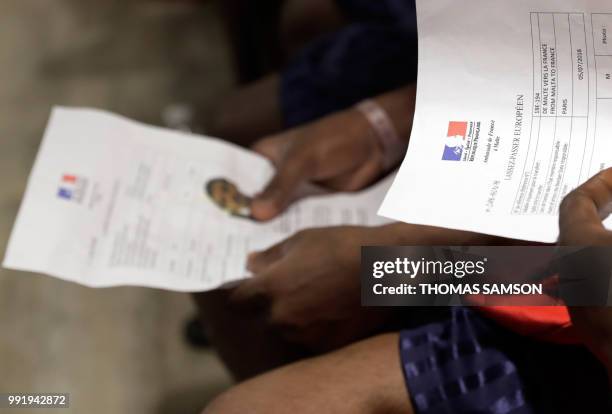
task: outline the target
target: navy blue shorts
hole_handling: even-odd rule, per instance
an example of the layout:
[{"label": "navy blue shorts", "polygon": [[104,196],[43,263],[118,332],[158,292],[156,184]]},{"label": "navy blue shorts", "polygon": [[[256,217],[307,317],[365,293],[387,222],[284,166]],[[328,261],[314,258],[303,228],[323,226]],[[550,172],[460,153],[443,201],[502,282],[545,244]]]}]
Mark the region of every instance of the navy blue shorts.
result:
[{"label": "navy blue shorts", "polygon": [[300,53],[281,74],[280,100],[285,128],[293,127],[349,107],[361,100],[381,94],[412,82],[416,80],[418,52],[415,0],[336,0],[338,5],[353,22],[334,33],[325,36],[315,41]]},{"label": "navy blue shorts", "polygon": [[408,389],[416,414],[519,414],[610,413],[607,373],[603,367],[584,347],[550,344],[536,341],[515,334],[504,329],[477,313],[466,308],[457,307],[451,309],[447,319],[414,329],[402,331],[400,337],[400,354]]}]

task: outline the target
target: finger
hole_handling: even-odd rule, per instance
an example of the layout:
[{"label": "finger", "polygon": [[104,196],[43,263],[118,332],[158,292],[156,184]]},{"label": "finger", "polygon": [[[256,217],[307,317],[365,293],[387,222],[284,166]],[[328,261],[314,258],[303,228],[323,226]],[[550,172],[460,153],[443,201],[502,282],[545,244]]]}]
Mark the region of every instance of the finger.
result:
[{"label": "finger", "polygon": [[286,135],[277,135],[261,139],[253,145],[251,149],[268,159],[275,165],[279,165],[291,141],[291,136]]},{"label": "finger", "polygon": [[282,259],[258,275],[250,278],[241,283],[229,296],[229,301],[232,306],[245,309],[250,309],[267,307],[274,293],[272,285],[275,279],[285,274],[283,262]]},{"label": "finger", "polygon": [[293,201],[301,183],[309,179],[308,166],[310,162],[309,154],[305,152],[284,159],[277,172],[273,178],[261,194],[257,195],[253,200],[251,206],[251,214],[256,220],[265,221],[272,219],[278,215]]},{"label": "finger", "polygon": [[563,240],[587,240],[591,238],[595,242],[606,240],[612,240],[612,234],[605,229],[602,222],[610,213],[612,205],[612,169],[608,169],[601,172],[570,193],[563,201],[560,207],[560,230]]},{"label": "finger", "polygon": [[605,219],[611,213],[612,203],[612,168],[610,168],[600,172],[588,182],[586,188],[587,192],[592,192],[592,197],[596,205],[601,220]]},{"label": "finger", "polygon": [[263,251],[250,253],[247,259],[247,269],[255,274],[260,273],[284,257],[287,250],[288,239]]}]

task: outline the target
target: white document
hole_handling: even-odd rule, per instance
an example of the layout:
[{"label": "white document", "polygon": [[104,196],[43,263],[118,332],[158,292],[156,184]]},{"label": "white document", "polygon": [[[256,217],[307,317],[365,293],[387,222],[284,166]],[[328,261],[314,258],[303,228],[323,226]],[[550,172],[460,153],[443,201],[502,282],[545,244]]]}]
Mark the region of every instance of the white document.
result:
[{"label": "white document", "polygon": [[245,267],[247,254],[270,246],[305,228],[345,224],[376,225],[388,221],[376,215],[376,210],[390,184],[389,178],[364,193],[313,197],[302,200],[278,219],[263,224],[229,214],[214,203],[207,193],[207,184],[214,178],[224,178],[236,183],[245,194],[251,195],[262,190],[274,172],[272,166],[261,156],[219,140],[147,126],[97,110],[59,108],[54,110],[38,154],[4,260],[4,266],[13,269],[42,273],[94,287],[137,285],[180,291],[203,291],[248,276]]},{"label": "white document", "polygon": [[401,221],[474,231],[503,236],[546,242],[554,242],[558,234],[558,206],[565,195],[597,172],[612,165],[612,3],[602,0],[500,0],[418,0],[419,60],[417,108],[408,153],[379,212],[383,216]]}]

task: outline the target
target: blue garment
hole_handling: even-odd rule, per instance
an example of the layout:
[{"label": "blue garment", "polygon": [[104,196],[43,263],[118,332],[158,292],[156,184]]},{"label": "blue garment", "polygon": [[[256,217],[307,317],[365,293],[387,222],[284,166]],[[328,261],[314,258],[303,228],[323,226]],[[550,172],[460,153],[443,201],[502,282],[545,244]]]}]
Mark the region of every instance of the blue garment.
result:
[{"label": "blue garment", "polygon": [[357,21],[373,22],[377,22],[385,24],[397,24],[405,26],[407,30],[416,32],[416,7],[415,0],[335,0],[340,9],[349,17]]},{"label": "blue garment", "polygon": [[410,330],[402,331],[400,337],[400,355],[408,390],[417,414],[519,414],[610,413],[607,375],[603,366],[583,347],[560,345],[540,342],[517,335],[497,325],[477,313],[466,308],[457,307],[451,309],[447,319]]},{"label": "blue garment", "polygon": [[400,87],[416,80],[418,53],[415,0],[336,0],[346,15],[353,19],[353,23],[333,33],[316,40],[298,55],[281,74],[280,96],[284,127],[290,128],[349,107],[360,101]]}]

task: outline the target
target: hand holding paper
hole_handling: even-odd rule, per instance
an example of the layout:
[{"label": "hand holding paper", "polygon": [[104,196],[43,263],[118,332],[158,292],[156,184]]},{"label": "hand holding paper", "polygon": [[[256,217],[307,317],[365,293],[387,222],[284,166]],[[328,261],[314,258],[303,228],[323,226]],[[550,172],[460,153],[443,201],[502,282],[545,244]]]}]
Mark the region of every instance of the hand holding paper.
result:
[{"label": "hand holding paper", "polygon": [[264,224],[249,219],[247,199],[262,189],[273,174],[273,168],[263,157],[219,140],[146,126],[114,115],[93,110],[59,108],[54,110],[29,182],[5,257],[4,267],[43,273],[91,286],[138,285],[182,291],[197,291],[215,288],[227,282],[246,277],[245,259],[249,252],[264,249],[304,228],[345,224],[374,225],[386,222],[374,213],[388,186],[388,180],[363,193],[310,198],[294,205],[284,215]]},{"label": "hand holding paper", "polygon": [[577,0],[522,0],[491,3],[485,0],[462,2],[447,0],[417,0],[419,36],[419,64],[417,106],[408,153],[393,185],[380,210],[380,214],[396,220],[479,232],[501,236],[553,243],[558,235],[558,207],[564,196],[599,171],[612,165],[612,45],[607,38],[612,31],[612,15],[609,2]]},{"label": "hand holding paper", "polygon": [[327,189],[333,191],[357,191],[376,181],[383,173],[382,155],[380,147],[370,131],[367,120],[358,112],[353,110],[340,112],[321,119],[305,126],[296,128],[262,140],[255,145],[255,151],[265,156],[274,163],[277,170],[273,178],[262,193],[256,196],[253,201],[253,216],[260,220],[268,220],[277,216],[295,200],[308,195],[323,194]]}]

